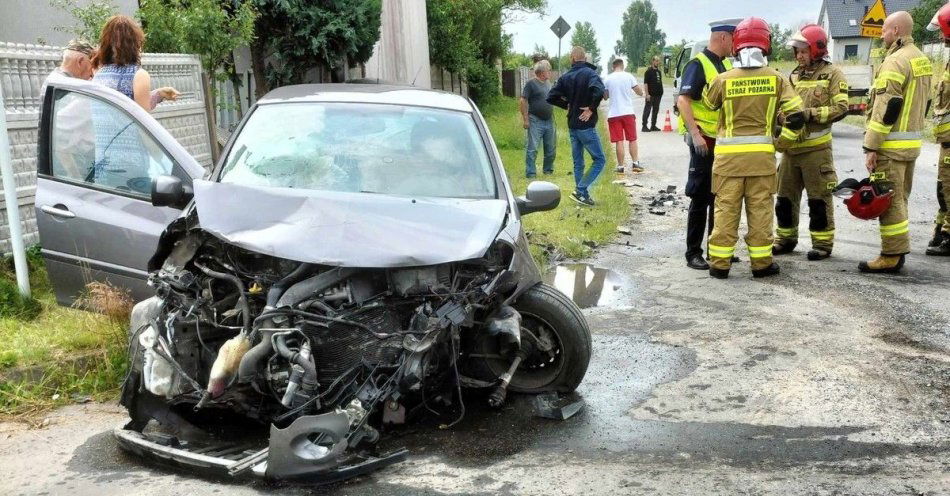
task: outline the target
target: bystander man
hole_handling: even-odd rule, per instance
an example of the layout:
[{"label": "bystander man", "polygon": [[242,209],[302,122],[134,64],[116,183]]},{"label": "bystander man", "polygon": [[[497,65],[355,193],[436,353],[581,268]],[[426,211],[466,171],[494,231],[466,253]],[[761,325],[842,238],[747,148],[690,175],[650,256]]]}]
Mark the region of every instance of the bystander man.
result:
[{"label": "bystander man", "polygon": [[[597,109],[604,97],[604,86],[595,66],[586,61],[586,51],[577,45],[571,52],[572,67],[558,79],[548,96],[547,102],[568,110],[568,123],[571,145],[576,189],[570,195],[573,200],[586,206],[594,206],[596,202],[590,197],[589,188],[601,173],[606,161],[597,128]],[[584,153],[585,149],[591,155],[592,163],[590,170],[586,171]]]},{"label": "bystander man", "polygon": [[[660,104],[664,91],[662,81],[662,72],[659,67],[660,61],[659,56],[654,56],[651,61],[651,66],[647,68],[644,74],[645,100],[646,100],[642,116],[642,132],[660,131],[656,124],[660,108]],[[648,127],[648,117],[652,117],[652,123]]]},{"label": "bystander man", "polygon": [[534,67],[535,77],[525,84],[520,101],[520,108],[523,126],[527,132],[526,145],[526,165],[525,174],[528,179],[536,176],[536,160],[539,144],[543,145],[544,154],[542,170],[544,174],[552,174],[554,170],[554,164],[556,156],[556,139],[552,105],[546,101],[551,88],[550,77],[551,66],[547,60],[539,60]]},{"label": "bystander man", "polygon": [[624,70],[624,61],[618,57],[612,64],[613,72],[605,78],[606,96],[609,100],[608,123],[611,144],[615,145],[617,160],[616,172],[624,173],[625,158],[624,141],[627,142],[632,163],[631,172],[641,172],[645,169],[641,167],[638,157],[637,133],[636,128],[635,111],[633,103],[633,93],[643,96],[643,91],[634,75]]}]

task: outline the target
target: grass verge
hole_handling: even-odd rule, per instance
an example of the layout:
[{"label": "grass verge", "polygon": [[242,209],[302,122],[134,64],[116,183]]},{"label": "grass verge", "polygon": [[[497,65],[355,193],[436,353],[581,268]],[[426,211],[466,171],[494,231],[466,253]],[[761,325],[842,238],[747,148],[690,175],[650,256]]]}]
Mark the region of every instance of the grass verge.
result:
[{"label": "grass verge", "polygon": [[[90,285],[82,303],[88,308],[107,312],[106,314],[59,306],[56,302],[38,252],[32,249],[29,259],[33,299],[25,303],[19,302],[12,262],[6,259],[0,267],[0,374],[0,417],[29,417],[59,405],[89,399],[98,400],[113,397],[127,369],[126,354],[129,298],[120,292],[102,285]],[[7,286],[13,289],[13,296],[8,296]]]},{"label": "grass verge", "polygon": [[[553,182],[561,188],[562,198],[559,207],[552,211],[536,213],[524,217],[525,228],[528,233],[533,256],[542,267],[556,257],[580,258],[590,255],[592,247],[605,243],[617,234],[617,226],[628,218],[630,213],[629,197],[623,186],[611,183],[615,178],[616,156],[607,139],[603,115],[599,127],[607,161],[604,169],[591,190],[591,194],[597,203],[596,207],[581,207],[568,197],[574,189],[573,164],[565,111],[556,108],[554,117],[556,124],[557,157],[555,163],[555,173],[549,176],[541,175],[543,152],[539,153],[536,165],[540,175],[535,179]],[[529,181],[525,176],[525,144],[526,132],[522,126],[517,99],[500,97],[481,108],[500,154],[511,185],[516,195],[523,194]],[[590,164],[590,157],[585,153],[586,162]]]}]

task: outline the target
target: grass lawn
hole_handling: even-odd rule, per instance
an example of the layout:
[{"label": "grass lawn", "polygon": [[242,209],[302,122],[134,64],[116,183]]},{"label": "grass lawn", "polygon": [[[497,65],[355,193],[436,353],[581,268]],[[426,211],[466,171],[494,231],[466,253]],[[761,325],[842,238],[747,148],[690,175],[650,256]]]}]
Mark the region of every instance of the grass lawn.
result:
[{"label": "grass lawn", "polygon": [[103,314],[59,306],[56,302],[38,254],[34,251],[30,257],[32,293],[35,299],[26,304],[14,301],[8,292],[16,292],[12,262],[6,261],[0,269],[0,288],[3,292],[0,302],[0,416],[30,415],[82,398],[102,399],[114,396],[126,369],[125,351],[128,319],[123,316],[111,318]]},{"label": "grass lawn", "polygon": [[[562,199],[558,208],[548,212],[535,213],[524,217],[525,228],[528,232],[533,256],[542,266],[549,262],[552,255],[562,255],[569,258],[583,258],[591,253],[590,244],[601,245],[615,236],[617,226],[625,221],[630,214],[629,197],[623,186],[611,184],[615,178],[616,156],[608,141],[605,130],[605,117],[601,116],[600,130],[607,162],[603,172],[593,186],[590,193],[597,203],[596,207],[582,207],[570,199],[569,194],[574,190],[573,167],[565,110],[555,109],[557,152],[554,175],[546,176],[540,174],[543,153],[539,153],[537,164],[538,175],[536,179],[553,182],[561,188]],[[523,195],[529,181],[525,176],[525,144],[526,132],[522,127],[517,100],[510,98],[499,98],[481,108],[501,156],[515,195]],[[584,153],[589,165],[589,156]]]}]

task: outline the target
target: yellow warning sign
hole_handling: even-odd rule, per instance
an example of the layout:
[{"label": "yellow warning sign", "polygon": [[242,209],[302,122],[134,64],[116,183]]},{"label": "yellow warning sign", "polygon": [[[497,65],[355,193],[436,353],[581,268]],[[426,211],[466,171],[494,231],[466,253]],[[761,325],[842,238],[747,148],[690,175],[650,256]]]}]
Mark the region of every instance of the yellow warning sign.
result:
[{"label": "yellow warning sign", "polygon": [[882,28],[887,15],[883,0],[876,0],[867,12],[861,23],[861,36],[868,37],[879,38],[882,33]]}]

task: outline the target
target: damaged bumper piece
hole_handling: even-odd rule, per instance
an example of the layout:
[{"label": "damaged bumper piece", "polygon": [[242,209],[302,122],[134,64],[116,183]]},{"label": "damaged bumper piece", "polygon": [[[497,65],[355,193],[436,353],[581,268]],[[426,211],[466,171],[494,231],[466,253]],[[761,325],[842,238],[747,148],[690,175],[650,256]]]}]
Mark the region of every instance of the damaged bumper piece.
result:
[{"label": "damaged bumper piece", "polygon": [[249,478],[317,483],[330,483],[365,474],[405,460],[408,454],[408,450],[402,449],[379,455],[348,452],[348,435],[350,419],[344,412],[299,417],[284,430],[271,425],[269,445],[221,443],[190,443],[171,436],[143,433],[124,428],[115,429],[113,434],[121,449],[160,464],[168,465],[213,476]]}]

